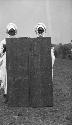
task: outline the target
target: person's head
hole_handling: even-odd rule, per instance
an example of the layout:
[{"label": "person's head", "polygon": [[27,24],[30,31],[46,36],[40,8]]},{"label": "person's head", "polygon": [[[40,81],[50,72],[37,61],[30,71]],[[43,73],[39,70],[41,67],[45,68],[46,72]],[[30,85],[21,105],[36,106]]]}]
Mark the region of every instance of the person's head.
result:
[{"label": "person's head", "polygon": [[13,23],[9,23],[6,28],[6,32],[9,38],[10,37],[14,37],[17,33],[17,26]]},{"label": "person's head", "polygon": [[38,23],[35,27],[35,32],[38,38],[39,37],[44,37],[44,36],[46,32],[46,28],[45,24],[41,23]]}]

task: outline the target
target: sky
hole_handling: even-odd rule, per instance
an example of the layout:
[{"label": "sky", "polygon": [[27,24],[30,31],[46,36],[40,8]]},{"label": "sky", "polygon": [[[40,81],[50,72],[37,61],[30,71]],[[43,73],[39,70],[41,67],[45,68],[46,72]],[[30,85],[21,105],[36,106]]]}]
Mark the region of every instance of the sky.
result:
[{"label": "sky", "polygon": [[6,32],[6,26],[11,22],[16,24],[18,29],[17,37],[32,37],[30,38],[36,37],[36,35],[34,29],[34,27],[38,24],[36,23],[42,22],[46,25],[47,29],[46,35],[44,36],[49,37],[51,37],[51,42],[54,44],[64,43],[68,43],[71,42],[72,38],[72,5],[72,0],[0,0],[0,40],[5,39],[3,38],[7,37]]}]

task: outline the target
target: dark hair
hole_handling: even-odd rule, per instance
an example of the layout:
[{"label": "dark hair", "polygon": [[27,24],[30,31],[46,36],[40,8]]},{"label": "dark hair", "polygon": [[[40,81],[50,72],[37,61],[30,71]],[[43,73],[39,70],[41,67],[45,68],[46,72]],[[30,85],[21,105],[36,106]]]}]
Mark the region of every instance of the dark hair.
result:
[{"label": "dark hair", "polygon": [[8,32],[8,34],[11,36],[13,36],[17,33],[16,32],[12,27]]},{"label": "dark hair", "polygon": [[44,32],[44,29],[41,27],[38,28],[38,33],[41,34]]}]

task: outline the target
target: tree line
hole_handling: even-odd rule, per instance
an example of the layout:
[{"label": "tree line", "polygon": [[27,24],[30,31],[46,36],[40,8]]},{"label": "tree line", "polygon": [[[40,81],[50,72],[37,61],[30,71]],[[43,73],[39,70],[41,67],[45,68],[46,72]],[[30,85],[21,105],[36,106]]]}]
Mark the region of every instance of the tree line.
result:
[{"label": "tree line", "polygon": [[65,59],[65,58],[70,59],[72,59],[72,44],[71,43],[67,44],[63,44],[63,46],[61,42],[59,45],[55,45],[54,48],[54,54],[56,58],[60,58]]}]

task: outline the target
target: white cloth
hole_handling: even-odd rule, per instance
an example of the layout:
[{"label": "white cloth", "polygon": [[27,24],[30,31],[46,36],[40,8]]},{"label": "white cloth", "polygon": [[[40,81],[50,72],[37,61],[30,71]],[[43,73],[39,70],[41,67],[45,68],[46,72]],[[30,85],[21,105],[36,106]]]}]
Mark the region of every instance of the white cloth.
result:
[{"label": "white cloth", "polygon": [[1,41],[0,44],[0,53],[2,56],[3,57],[0,56],[0,79],[2,82],[0,88],[0,89],[3,88],[4,88],[4,94],[7,94],[7,77],[6,64],[6,52],[3,54],[2,55],[3,51],[3,44],[6,44],[6,40],[5,39]]},{"label": "white cloth", "polygon": [[51,48],[51,52],[52,64],[52,81],[53,79],[53,68],[55,60],[54,49],[54,47]]}]

